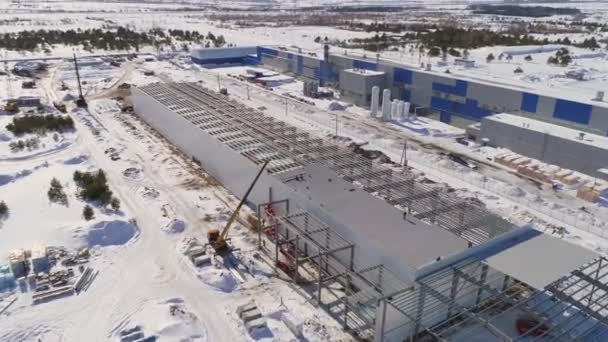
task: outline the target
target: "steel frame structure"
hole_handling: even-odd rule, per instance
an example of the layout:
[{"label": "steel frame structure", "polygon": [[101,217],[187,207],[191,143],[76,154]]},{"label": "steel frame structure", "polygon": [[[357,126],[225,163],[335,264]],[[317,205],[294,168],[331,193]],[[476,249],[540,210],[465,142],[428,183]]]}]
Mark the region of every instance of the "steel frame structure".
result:
[{"label": "steel frame structure", "polygon": [[[413,332],[410,336],[411,342],[424,337],[431,341],[467,341],[471,338],[491,334],[495,341],[605,341],[608,337],[608,259],[600,257],[555,281],[541,290],[537,290],[511,277],[493,269],[481,261],[471,258],[425,277],[416,281],[416,288],[395,298],[391,304],[410,319],[405,325]],[[505,322],[509,323],[514,317],[519,317],[531,322],[519,330],[513,328],[505,330]],[[424,321],[437,323],[424,326]]]},{"label": "steel frame structure", "polygon": [[[354,330],[362,337],[373,333],[383,337],[398,329],[407,328],[411,341],[427,338],[437,341],[466,341],[466,336],[485,329],[498,341],[544,340],[555,341],[599,341],[608,339],[608,258],[599,258],[540,290],[535,289],[490,267],[477,256],[470,257],[409,283],[404,282],[382,265],[370,265],[355,255],[355,246],[335,232],[332,228],[306,212],[291,213],[288,200],[272,201],[272,189],[269,189],[269,202],[258,206],[259,247],[265,238],[275,248],[265,250],[274,258],[276,267],[287,245],[295,264],[294,282],[301,281],[299,275],[304,263],[316,268],[316,279],[311,283],[317,304],[329,310],[337,304],[323,302],[323,290],[333,295],[342,308],[341,315],[344,326]],[[284,180],[303,171],[303,166],[313,163],[320,163],[333,170],[344,179],[385,200],[390,204],[400,206],[420,219],[430,221],[477,245],[512,228],[510,224],[482,208],[446,193],[437,187],[417,182],[415,173],[380,165],[348,149],[331,144],[263,114],[195,84],[151,84],[140,89],[231,148],[257,164],[271,159],[269,172]],[[514,314],[520,314],[531,319],[533,325],[516,335],[497,324]],[[262,208],[267,205],[285,205],[285,209],[268,225],[263,224]],[[386,311],[390,307],[403,315],[405,324],[385,330]],[[343,290],[339,291],[330,285],[339,283]],[[272,234],[261,234],[271,228]]]},{"label": "steel frame structure", "polygon": [[[307,212],[289,213],[289,201],[281,200],[260,204],[257,209],[261,224],[258,230],[258,246],[273,258],[278,272],[279,259],[284,259],[287,255],[292,258],[294,267],[284,271],[293,279],[294,283],[303,284],[301,272],[312,268],[316,270],[316,279],[311,289],[311,295],[317,305],[326,309],[342,322],[344,328],[353,331],[357,336],[373,338],[375,331],[376,307],[388,298],[408,290],[411,286],[401,280],[382,265],[375,265],[361,268],[356,266],[364,263],[355,257],[355,245],[338,234],[329,226]],[[268,206],[276,207],[285,205],[282,215],[270,220],[264,216],[264,208]],[[332,302],[324,302],[322,291],[326,291],[336,299]],[[341,312],[330,312],[339,304]],[[332,287],[336,284],[340,284],[341,292]],[[290,247],[287,253],[283,247],[287,245]],[[264,238],[269,243],[263,242]],[[309,267],[305,268],[306,263]]]},{"label": "steel frame structure", "polygon": [[304,165],[312,163],[320,163],[331,169],[344,179],[361,187],[366,191],[384,199],[389,203],[400,207],[465,239],[473,244],[479,244],[512,229],[513,225],[483,208],[439,189],[435,186],[415,181],[417,175],[410,171],[379,164],[347,148],[336,145],[319,138],[311,138],[309,134],[237,102],[227,97],[201,87],[195,83],[156,83],[139,88],[180,115],[255,163],[260,164],[266,159],[272,159],[268,169],[271,174],[279,174],[287,172],[297,172]]}]

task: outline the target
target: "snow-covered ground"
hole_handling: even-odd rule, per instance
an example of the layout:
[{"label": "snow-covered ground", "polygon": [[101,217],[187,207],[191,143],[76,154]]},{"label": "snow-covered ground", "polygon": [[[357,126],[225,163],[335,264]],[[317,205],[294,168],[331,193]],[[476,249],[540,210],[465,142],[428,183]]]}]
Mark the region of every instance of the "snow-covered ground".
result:
[{"label": "snow-covered ground", "polygon": [[[0,264],[5,264],[8,253],[17,248],[30,249],[37,245],[61,247],[70,250],[89,246],[91,253],[89,264],[98,274],[85,292],[36,305],[32,304],[33,289],[16,289],[0,292],[0,309],[16,297],[16,302],[3,312],[0,322],[0,341],[119,341],[121,334],[128,333],[155,336],[160,341],[286,341],[296,339],[281,320],[281,313],[286,312],[304,322],[304,337],[311,341],[352,340],[338,324],[296,292],[284,281],[274,277],[270,261],[260,258],[251,232],[239,224],[232,232],[233,242],[242,250],[238,256],[245,269],[239,278],[228,269],[211,266],[201,269],[195,267],[183,253],[186,242],[196,239],[204,242],[206,229],[223,225],[235,203],[234,198],[164,140],[133,116],[121,113],[117,102],[111,98],[118,82],[110,82],[115,88],[108,89],[103,80],[109,76],[85,71],[82,78],[88,82],[89,112],[76,108],[69,102],[68,111],[76,123],[76,131],[63,133],[55,145],[42,136],[38,151],[9,152],[8,145],[11,141],[30,137],[15,137],[3,128],[0,149],[0,199],[7,203],[10,213],[0,229]],[[82,209],[86,203],[76,196],[77,189],[72,177],[74,171],[93,171],[99,168],[105,170],[111,189],[122,203],[120,211],[93,205],[96,217],[90,221],[82,219]],[[268,330],[250,336],[236,315],[236,306],[252,300],[256,301],[268,323]],[[40,82],[39,93],[49,103],[71,92],[60,90],[61,81],[70,84],[64,63],[51,66],[46,77]],[[141,69],[133,63],[113,71],[113,77],[130,82],[148,82]],[[52,177],[59,180],[68,196],[68,205],[50,203],[46,193]],[[156,71],[178,69],[168,62],[158,62]],[[3,127],[11,117],[1,117]],[[188,71],[177,75],[187,79]]]}]

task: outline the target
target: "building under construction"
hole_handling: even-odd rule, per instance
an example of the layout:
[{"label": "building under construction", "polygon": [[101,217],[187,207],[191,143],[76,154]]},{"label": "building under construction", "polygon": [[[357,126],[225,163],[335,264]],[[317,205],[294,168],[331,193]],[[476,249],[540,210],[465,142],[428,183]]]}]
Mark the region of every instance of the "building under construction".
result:
[{"label": "building under construction", "polygon": [[360,338],[379,341],[604,341],[608,339],[608,261],[592,252],[551,237],[527,227],[517,227],[477,205],[455,196],[440,186],[419,181],[416,174],[398,165],[382,164],[344,147],[305,132],[194,83],[158,83],[131,89],[134,108],[139,116],[187,154],[200,161],[203,168],[237,196],[242,196],[259,166],[270,160],[266,170],[246,202],[261,217],[258,233],[258,246],[274,259],[278,268],[290,276],[326,310]]}]

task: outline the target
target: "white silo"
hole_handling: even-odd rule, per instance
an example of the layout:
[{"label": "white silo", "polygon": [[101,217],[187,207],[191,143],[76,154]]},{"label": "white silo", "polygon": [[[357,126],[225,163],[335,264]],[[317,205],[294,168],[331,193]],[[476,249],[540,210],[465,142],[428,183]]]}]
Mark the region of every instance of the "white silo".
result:
[{"label": "white silo", "polygon": [[385,120],[390,116],[391,104],[390,98],[391,94],[391,93],[390,89],[384,89],[383,93],[382,110],[382,116],[383,120]]},{"label": "white silo", "polygon": [[371,111],[370,113],[371,117],[377,117],[379,105],[379,96],[380,88],[377,86],[373,86],[372,88],[371,103]]},{"label": "white silo", "polygon": [[398,105],[399,101],[396,99],[395,98],[392,102],[391,106],[391,110],[390,117],[387,119],[390,120],[394,119],[397,115]]},{"label": "white silo", "polygon": [[403,119],[407,119],[409,117],[409,113],[411,104],[409,102],[405,102],[403,108],[403,113],[402,115]]},{"label": "white silo", "polygon": [[404,103],[403,101],[399,101],[398,103],[396,112],[394,116],[393,115],[393,120],[399,120],[403,118],[403,111]]}]

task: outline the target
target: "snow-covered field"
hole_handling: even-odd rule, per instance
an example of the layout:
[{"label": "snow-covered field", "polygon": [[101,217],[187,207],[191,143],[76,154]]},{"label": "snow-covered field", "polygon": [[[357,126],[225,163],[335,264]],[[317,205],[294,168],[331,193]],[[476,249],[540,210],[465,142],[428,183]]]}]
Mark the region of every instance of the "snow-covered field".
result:
[{"label": "snow-covered field", "polygon": [[[205,231],[211,227],[222,226],[235,202],[232,196],[150,129],[130,114],[121,114],[117,102],[111,99],[110,90],[94,86],[104,82],[98,74],[83,72],[83,79],[88,81],[89,112],[69,105],[68,110],[76,122],[76,131],[63,133],[57,143],[43,136],[37,151],[10,152],[7,146],[11,141],[30,137],[15,137],[3,128],[0,158],[0,199],[7,203],[10,213],[0,229],[0,264],[4,264],[9,253],[17,248],[29,249],[39,245],[74,249],[89,247],[91,256],[88,264],[97,274],[85,292],[32,305],[33,288],[18,288],[0,292],[0,308],[17,299],[2,315],[0,322],[0,341],[120,341],[121,332],[155,337],[160,341],[286,341],[296,339],[281,320],[281,313],[289,313],[304,323],[304,336],[311,341],[350,340],[337,323],[290,288],[287,283],[274,277],[270,262],[254,256],[257,252],[251,233],[239,224],[232,233],[233,242],[242,249],[238,257],[246,268],[242,280],[227,269],[196,268],[183,253],[185,244],[193,239],[205,241]],[[99,168],[105,170],[111,189],[122,203],[120,211],[93,205],[96,217],[90,221],[82,219],[82,208],[86,203],[76,196],[77,189],[72,177],[74,171],[93,171]],[[255,299],[268,322],[268,330],[249,336],[235,313],[236,306]],[[62,98],[71,90],[59,91],[61,81],[69,82],[63,65],[53,65],[39,90],[45,101]],[[50,203],[46,193],[52,178],[59,179],[68,197],[67,205]],[[114,75],[129,81],[146,83],[147,77],[133,65],[126,65]],[[167,62],[159,63],[157,71],[177,69]],[[187,79],[188,73],[178,69],[175,76]],[[11,118],[2,117],[2,128]]]}]

